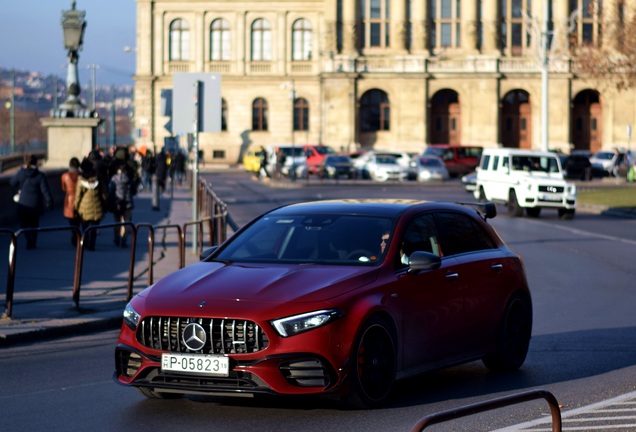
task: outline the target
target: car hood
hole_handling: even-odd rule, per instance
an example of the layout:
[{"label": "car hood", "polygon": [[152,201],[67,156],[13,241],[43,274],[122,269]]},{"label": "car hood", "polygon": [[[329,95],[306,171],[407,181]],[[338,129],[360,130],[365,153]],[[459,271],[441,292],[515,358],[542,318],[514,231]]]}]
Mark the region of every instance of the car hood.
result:
[{"label": "car hood", "polygon": [[193,304],[192,301],[212,301],[251,302],[280,304],[292,302],[321,302],[368,284],[377,279],[379,272],[377,268],[349,266],[256,264],[245,264],[213,262],[201,262],[182,269],[164,278],[142,293],[147,307],[160,309],[167,306],[179,310],[180,305]]}]

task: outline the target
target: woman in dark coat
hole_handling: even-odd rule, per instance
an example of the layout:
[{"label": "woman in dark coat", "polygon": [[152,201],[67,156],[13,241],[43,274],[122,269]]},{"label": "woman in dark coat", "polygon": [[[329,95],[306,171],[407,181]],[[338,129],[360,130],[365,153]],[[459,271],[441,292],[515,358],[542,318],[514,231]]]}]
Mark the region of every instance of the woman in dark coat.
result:
[{"label": "woman in dark coat", "polygon": [[[20,191],[20,196],[18,201],[17,214],[21,229],[32,228],[38,228],[41,214],[44,208],[50,209],[53,205],[53,199],[46,176],[38,169],[37,159],[33,154],[26,159],[26,165],[21,168],[10,180],[10,185]],[[37,231],[25,232],[25,236],[27,243],[27,249],[35,249],[37,244]]]}]

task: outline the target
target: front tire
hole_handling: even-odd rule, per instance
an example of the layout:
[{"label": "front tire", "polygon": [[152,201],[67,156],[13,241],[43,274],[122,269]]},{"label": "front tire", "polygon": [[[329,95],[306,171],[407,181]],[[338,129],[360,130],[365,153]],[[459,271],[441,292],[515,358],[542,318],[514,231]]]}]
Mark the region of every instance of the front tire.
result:
[{"label": "front tire", "polygon": [[502,318],[498,332],[496,352],[483,358],[483,362],[487,368],[493,371],[513,371],[518,369],[524,362],[527,355],[532,329],[532,307],[530,299],[525,296],[513,296],[510,300]]},{"label": "front tire", "polygon": [[357,342],[354,347],[350,377],[350,389],[345,401],[348,406],[355,408],[371,408],[379,406],[386,401],[390,394],[395,380],[396,370],[396,344],[387,324],[384,320],[376,317],[370,319],[363,327]]}]

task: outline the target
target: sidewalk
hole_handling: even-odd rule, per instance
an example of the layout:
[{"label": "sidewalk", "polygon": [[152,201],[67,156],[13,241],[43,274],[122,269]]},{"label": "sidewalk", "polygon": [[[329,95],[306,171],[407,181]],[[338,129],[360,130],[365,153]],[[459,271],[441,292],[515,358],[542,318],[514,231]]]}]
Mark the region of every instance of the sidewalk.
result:
[{"label": "sidewalk", "polygon": [[[75,308],[72,298],[74,275],[75,250],[70,243],[70,231],[60,231],[40,233],[36,250],[26,250],[24,237],[18,238],[12,318],[0,317],[0,347],[33,340],[63,336],[119,327],[122,321],[122,313],[125,306],[128,286],[128,272],[131,250],[118,247],[114,245],[112,227],[99,230],[95,251],[85,251],[82,275],[79,308]],[[135,208],[133,212],[133,224],[146,223],[156,227],[162,225],[180,225],[192,221],[192,196],[186,184],[162,194],[159,201],[159,210],[152,210],[152,193],[143,191],[135,197]],[[179,268],[177,229],[155,230],[153,278],[154,282]],[[133,295],[148,286],[148,241],[149,227],[140,227],[138,232],[135,256]],[[61,207],[45,212],[40,223],[41,227],[66,227],[69,223],[63,218]],[[192,250],[188,240],[194,227],[190,227],[186,241],[186,265],[196,262],[199,258]],[[7,270],[0,268],[0,283],[5,286],[0,292],[0,305],[5,305]],[[0,250],[8,251],[9,242],[7,237],[0,239]],[[112,214],[108,212],[101,225],[114,223]],[[10,228],[17,232],[18,226]]]}]

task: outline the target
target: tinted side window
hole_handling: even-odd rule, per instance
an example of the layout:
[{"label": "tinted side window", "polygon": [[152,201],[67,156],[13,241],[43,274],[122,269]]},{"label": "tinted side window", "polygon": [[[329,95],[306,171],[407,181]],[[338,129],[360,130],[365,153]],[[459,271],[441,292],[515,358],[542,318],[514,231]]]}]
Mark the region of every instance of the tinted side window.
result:
[{"label": "tinted side window", "polygon": [[441,250],[444,256],[454,255],[482,250],[492,249],[496,248],[496,244],[487,232],[476,222],[469,217],[460,213],[442,212],[437,214],[438,227],[440,234],[441,246]]},{"label": "tinted side window", "polygon": [[480,166],[482,170],[487,170],[489,166],[490,159],[490,155],[484,155],[481,160],[481,166]]},{"label": "tinted side window", "polygon": [[400,254],[398,258],[398,267],[405,267],[411,253],[415,251],[422,251],[432,253],[439,256],[440,252],[438,237],[434,218],[432,214],[426,214],[417,217],[410,222],[401,240]]}]

